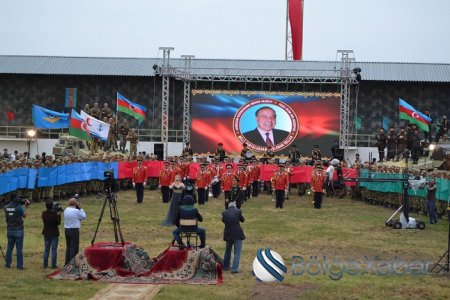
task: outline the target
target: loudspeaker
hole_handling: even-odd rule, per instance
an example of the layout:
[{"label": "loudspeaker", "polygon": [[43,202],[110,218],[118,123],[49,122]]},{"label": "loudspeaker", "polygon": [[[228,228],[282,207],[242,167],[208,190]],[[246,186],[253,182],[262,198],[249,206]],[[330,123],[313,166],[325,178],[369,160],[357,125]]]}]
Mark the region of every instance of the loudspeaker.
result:
[{"label": "loudspeaker", "polygon": [[341,161],[345,160],[344,159],[344,149],[338,149],[340,148],[336,149],[335,150],[335,158]]},{"label": "loudspeaker", "polygon": [[154,149],[153,154],[157,156],[157,160],[162,161],[164,160],[164,144],[160,143],[162,144],[155,143],[154,145]]}]

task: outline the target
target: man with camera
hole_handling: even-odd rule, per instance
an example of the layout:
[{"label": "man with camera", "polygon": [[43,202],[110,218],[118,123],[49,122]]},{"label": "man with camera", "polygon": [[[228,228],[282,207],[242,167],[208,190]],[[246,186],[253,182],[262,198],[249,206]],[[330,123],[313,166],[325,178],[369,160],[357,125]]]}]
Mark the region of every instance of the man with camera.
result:
[{"label": "man with camera", "polygon": [[7,248],[5,263],[5,268],[10,268],[12,261],[12,251],[16,245],[17,269],[23,270],[23,247],[24,233],[23,220],[27,215],[26,209],[30,203],[30,202],[21,196],[12,193],[10,196],[10,201],[4,208],[7,226],[7,237],[8,241]]},{"label": "man with camera", "polygon": [[81,224],[81,220],[86,219],[86,215],[85,211],[81,208],[81,204],[74,198],[70,198],[69,201],[69,206],[64,211],[64,222],[66,242],[66,247],[65,265],[69,263],[74,256],[79,252],[79,232]]},{"label": "man with camera", "polygon": [[59,236],[59,226],[61,222],[61,214],[63,210],[58,202],[47,201],[45,204],[46,206],[46,210],[42,212],[42,218],[44,226],[42,232],[43,237],[44,235],[44,245],[45,245],[43,261],[43,268],[47,268],[50,249],[52,250],[51,265],[53,269],[57,268],[57,252]]}]

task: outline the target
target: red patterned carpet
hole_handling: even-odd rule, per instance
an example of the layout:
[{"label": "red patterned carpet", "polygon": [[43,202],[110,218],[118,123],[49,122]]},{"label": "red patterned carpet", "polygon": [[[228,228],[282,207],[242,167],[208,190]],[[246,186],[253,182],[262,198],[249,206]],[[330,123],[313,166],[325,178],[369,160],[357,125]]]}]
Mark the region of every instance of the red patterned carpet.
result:
[{"label": "red patterned carpet", "polygon": [[50,279],[87,280],[96,280],[104,282],[127,283],[147,283],[160,284],[177,283],[200,284],[222,284],[222,259],[209,247],[201,249],[188,249],[180,250],[176,247],[170,247],[165,250],[156,258],[150,258],[146,251],[138,246],[127,242],[124,246],[114,243],[97,243],[80,251],[75,258],[62,269],[49,275]]}]

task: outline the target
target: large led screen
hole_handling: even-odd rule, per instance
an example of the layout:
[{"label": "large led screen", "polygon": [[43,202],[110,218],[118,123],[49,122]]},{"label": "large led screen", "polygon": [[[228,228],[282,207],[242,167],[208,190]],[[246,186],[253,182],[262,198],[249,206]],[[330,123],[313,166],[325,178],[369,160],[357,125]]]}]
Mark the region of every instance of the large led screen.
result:
[{"label": "large led screen", "polygon": [[192,90],[192,109],[191,144],[194,151],[198,153],[214,152],[218,143],[223,143],[227,153],[233,153],[240,152],[243,143],[247,143],[248,147],[256,152],[264,152],[269,145],[276,154],[287,153],[293,144],[296,144],[301,153],[310,156],[313,145],[317,144],[322,150],[322,154],[329,155],[330,149],[334,141],[338,139],[339,129],[339,94],[333,93],[276,94],[268,92],[250,93],[246,91],[229,91]]}]

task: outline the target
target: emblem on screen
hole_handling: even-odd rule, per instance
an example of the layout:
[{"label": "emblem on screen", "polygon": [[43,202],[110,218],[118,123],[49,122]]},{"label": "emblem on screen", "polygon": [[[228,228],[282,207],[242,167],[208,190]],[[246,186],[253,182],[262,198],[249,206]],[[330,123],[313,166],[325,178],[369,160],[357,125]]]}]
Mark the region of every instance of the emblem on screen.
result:
[{"label": "emblem on screen", "polygon": [[292,108],[284,102],[270,98],[259,98],[250,101],[238,109],[233,119],[233,131],[238,140],[242,143],[247,143],[248,147],[253,150],[263,152],[270,146],[273,153],[282,150],[289,146],[295,139],[299,131],[299,121],[297,116]]}]

